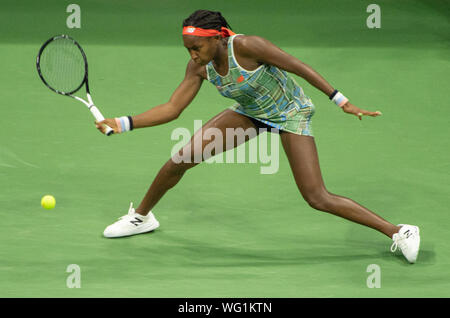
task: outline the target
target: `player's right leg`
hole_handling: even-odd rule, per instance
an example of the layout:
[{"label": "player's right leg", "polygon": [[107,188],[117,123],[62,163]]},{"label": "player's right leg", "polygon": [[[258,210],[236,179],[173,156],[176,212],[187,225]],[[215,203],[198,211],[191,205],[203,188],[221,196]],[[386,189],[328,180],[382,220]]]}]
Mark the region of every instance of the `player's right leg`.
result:
[{"label": "player's right leg", "polygon": [[[175,186],[180,180],[187,170],[197,165],[208,158],[208,153],[205,158],[205,147],[215,150],[208,152],[213,156],[236,147],[257,135],[259,131],[251,120],[247,117],[229,109],[226,109],[208,121],[202,128],[198,130],[186,145],[182,149],[166,162],[157,175],[152,183],[140,205],[135,209],[130,206],[129,213],[115,223],[107,227],[104,233],[105,237],[117,237],[126,236],[148,232],[156,229],[159,225],[151,210],[169,189]],[[215,136],[222,136],[221,140],[215,140]],[[220,131],[220,135],[215,133]]]}]

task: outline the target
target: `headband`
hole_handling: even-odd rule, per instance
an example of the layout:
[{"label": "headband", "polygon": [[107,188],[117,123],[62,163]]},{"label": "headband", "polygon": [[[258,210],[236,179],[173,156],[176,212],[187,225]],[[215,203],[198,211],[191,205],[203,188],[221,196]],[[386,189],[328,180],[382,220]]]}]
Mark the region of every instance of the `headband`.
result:
[{"label": "headband", "polygon": [[220,35],[223,37],[228,37],[232,35],[233,35],[237,34],[235,33],[229,29],[222,27],[220,31],[212,29],[204,29],[192,26],[187,26],[183,28],[183,30],[182,34],[185,35],[191,35],[205,37]]}]

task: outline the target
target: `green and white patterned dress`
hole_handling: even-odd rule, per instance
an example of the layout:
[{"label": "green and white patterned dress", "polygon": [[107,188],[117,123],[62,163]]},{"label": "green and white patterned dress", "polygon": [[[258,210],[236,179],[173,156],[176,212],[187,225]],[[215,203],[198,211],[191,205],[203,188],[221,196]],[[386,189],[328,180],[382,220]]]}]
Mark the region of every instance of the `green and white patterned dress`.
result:
[{"label": "green and white patterned dress", "polygon": [[226,76],[222,76],[215,71],[212,61],[206,65],[207,77],[210,82],[215,85],[222,96],[233,99],[238,103],[228,107],[232,110],[260,121],[272,127],[293,133],[303,135],[313,136],[311,124],[311,118],[316,110],[310,98],[305,95],[303,90],[287,72],[272,65],[263,64],[255,70],[251,71],[246,70],[239,65],[235,57],[233,47],[233,39],[241,34],[237,34],[228,38],[228,62],[229,70]]}]

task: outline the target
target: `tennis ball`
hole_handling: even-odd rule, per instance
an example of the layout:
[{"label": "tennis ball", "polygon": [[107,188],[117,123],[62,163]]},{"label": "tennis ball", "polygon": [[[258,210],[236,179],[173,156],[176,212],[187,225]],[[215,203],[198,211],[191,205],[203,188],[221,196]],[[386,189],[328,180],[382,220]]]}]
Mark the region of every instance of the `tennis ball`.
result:
[{"label": "tennis ball", "polygon": [[45,195],[41,200],[41,206],[46,209],[52,209],[54,208],[56,203],[55,198],[51,195]]}]

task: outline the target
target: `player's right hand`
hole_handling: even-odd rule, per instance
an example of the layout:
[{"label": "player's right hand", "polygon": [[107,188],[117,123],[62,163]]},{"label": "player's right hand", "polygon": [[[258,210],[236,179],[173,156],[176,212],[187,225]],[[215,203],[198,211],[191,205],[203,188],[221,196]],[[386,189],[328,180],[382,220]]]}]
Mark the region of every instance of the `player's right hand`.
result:
[{"label": "player's right hand", "polygon": [[109,126],[113,130],[115,134],[119,133],[119,131],[116,122],[114,118],[107,118],[104,120],[99,122],[97,121],[94,122],[96,126],[96,127],[101,133],[105,134],[106,132],[106,127],[105,125]]}]

